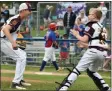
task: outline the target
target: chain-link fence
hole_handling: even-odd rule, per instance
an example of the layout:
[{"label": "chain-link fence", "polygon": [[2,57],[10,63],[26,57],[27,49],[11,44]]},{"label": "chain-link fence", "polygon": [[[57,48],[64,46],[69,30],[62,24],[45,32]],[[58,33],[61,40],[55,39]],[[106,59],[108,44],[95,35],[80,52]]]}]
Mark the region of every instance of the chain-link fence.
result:
[{"label": "chain-link fence", "polygon": [[[30,64],[35,65],[35,64],[40,66],[41,63],[44,56],[44,43],[46,42],[42,41],[31,41],[30,40],[31,44],[27,44],[26,50],[25,50],[27,53],[27,63]],[[46,5],[52,5],[56,6],[54,8],[58,6],[56,5],[60,2],[52,2],[54,3],[50,2],[52,3],[48,2],[38,2],[37,5],[37,11],[33,11],[31,15],[31,31],[32,37],[36,36],[40,36],[40,25],[43,25],[43,11]],[[82,54],[76,55],[74,52],[74,47],[72,44],[70,47],[69,57],[66,62],[66,64],[70,65],[74,64],[76,65],[80,59],[80,58],[82,55],[84,51],[82,51]],[[108,8],[107,13],[106,21],[105,25],[106,23],[106,28],[108,29],[109,33],[109,38],[108,38],[110,41],[111,37],[111,20],[110,22],[111,18],[111,10],[110,6],[111,8],[110,3],[112,2],[105,2],[107,7],[107,5],[110,5],[106,8]],[[6,56],[2,53],[1,54],[1,59],[2,61],[0,62],[5,63],[15,63],[15,61],[14,61],[8,57]],[[98,6],[99,2],[85,2],[88,8],[87,10],[92,7],[96,7]],[[56,50],[56,55],[57,61],[58,63],[59,57],[59,49]],[[53,11],[52,17],[55,16],[56,16],[55,13],[55,11]],[[52,62],[50,61],[49,60],[48,65],[52,65],[50,63]],[[92,6],[94,4],[93,3],[96,5]]]}]

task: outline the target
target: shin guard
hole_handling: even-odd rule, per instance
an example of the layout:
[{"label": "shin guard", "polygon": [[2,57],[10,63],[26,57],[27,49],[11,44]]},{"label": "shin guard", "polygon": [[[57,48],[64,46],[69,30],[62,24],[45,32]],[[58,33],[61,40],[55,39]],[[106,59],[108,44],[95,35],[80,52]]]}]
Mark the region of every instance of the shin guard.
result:
[{"label": "shin guard", "polygon": [[96,72],[92,72],[88,69],[87,68],[87,73],[89,77],[91,77],[94,82],[96,85],[100,90],[101,91],[108,91],[109,87],[108,84],[106,84],[102,77]]},{"label": "shin guard", "polygon": [[[61,84],[57,82],[56,83],[60,85],[57,89],[56,87],[56,91],[65,91],[71,86],[75,79],[76,81],[77,77],[78,75],[79,77],[80,73],[76,68],[73,68],[72,72],[69,68],[67,68],[69,71],[70,72],[67,77],[63,80]],[[67,89],[62,89],[65,87]],[[72,77],[75,76],[74,78]]]}]

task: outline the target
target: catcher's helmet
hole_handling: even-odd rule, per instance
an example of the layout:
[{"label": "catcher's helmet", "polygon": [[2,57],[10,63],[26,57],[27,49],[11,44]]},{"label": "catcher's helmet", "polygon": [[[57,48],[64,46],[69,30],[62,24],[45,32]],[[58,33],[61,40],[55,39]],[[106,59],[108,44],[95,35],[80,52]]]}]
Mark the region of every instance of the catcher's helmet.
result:
[{"label": "catcher's helmet", "polygon": [[50,23],[49,25],[49,29],[50,29],[54,31],[56,30],[56,27],[57,29],[56,23]]}]

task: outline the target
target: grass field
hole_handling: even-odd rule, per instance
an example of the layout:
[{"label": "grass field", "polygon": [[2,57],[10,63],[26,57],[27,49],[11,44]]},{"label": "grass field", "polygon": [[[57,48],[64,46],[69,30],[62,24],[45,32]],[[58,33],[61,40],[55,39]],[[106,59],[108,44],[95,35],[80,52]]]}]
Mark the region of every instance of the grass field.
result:
[{"label": "grass field", "polygon": [[[40,31],[39,34],[37,34],[38,32],[36,30],[32,30],[31,35],[34,37],[37,35],[39,35],[39,37],[44,37],[47,31]],[[58,30],[60,35],[63,35],[64,34],[64,30]]]},{"label": "grass field", "polygon": [[[24,77],[26,81],[31,83],[32,85],[31,87],[27,87],[26,86],[27,90],[31,91],[29,90],[49,90],[47,91],[52,90],[56,91],[55,90],[55,88],[59,85],[55,84],[55,81],[61,82],[68,73],[68,71],[66,69],[59,72],[58,72],[53,68],[55,67],[46,67],[44,71],[45,72],[49,73],[50,74],[35,74],[35,72],[38,72],[39,73],[39,67],[29,66],[28,67],[27,65],[26,70],[24,74]],[[15,66],[11,65],[1,65],[1,89],[4,90],[12,90],[10,91],[14,90],[10,88],[11,82],[14,76],[14,72]],[[86,90],[90,91],[91,90],[98,90],[96,86],[94,84],[92,80],[87,76],[85,72],[83,73],[81,74],[83,75],[80,75],[78,80],[70,87],[70,90],[79,90],[81,91]],[[110,72],[100,72],[102,71],[98,72],[102,75],[106,82],[110,85]]]}]

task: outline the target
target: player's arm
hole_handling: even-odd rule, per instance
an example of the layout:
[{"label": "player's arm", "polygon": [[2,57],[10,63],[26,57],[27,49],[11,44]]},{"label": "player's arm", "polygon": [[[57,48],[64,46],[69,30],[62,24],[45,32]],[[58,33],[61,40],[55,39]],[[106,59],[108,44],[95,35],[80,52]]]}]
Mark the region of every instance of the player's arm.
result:
[{"label": "player's arm", "polygon": [[5,25],[3,29],[2,30],[7,38],[8,38],[11,43],[15,42],[15,41],[12,37],[10,33],[10,30],[13,28],[9,25]]},{"label": "player's arm", "polygon": [[88,26],[87,25],[84,31],[84,36],[80,36],[78,31],[75,31],[71,29],[70,31],[71,33],[72,34],[80,41],[87,43],[88,43],[88,41],[92,38],[94,31],[94,29],[92,27]]},{"label": "player's arm", "polygon": [[79,35],[79,32],[78,31],[70,30],[71,34],[72,34],[79,40],[83,42],[88,42],[89,38],[87,35],[84,35],[83,37]]},{"label": "player's arm", "polygon": [[12,20],[7,24],[3,26],[2,30],[7,38],[8,38],[11,43],[13,48],[16,49],[17,47],[16,41],[14,40],[10,32],[13,27],[18,23],[17,19],[14,19]]}]

